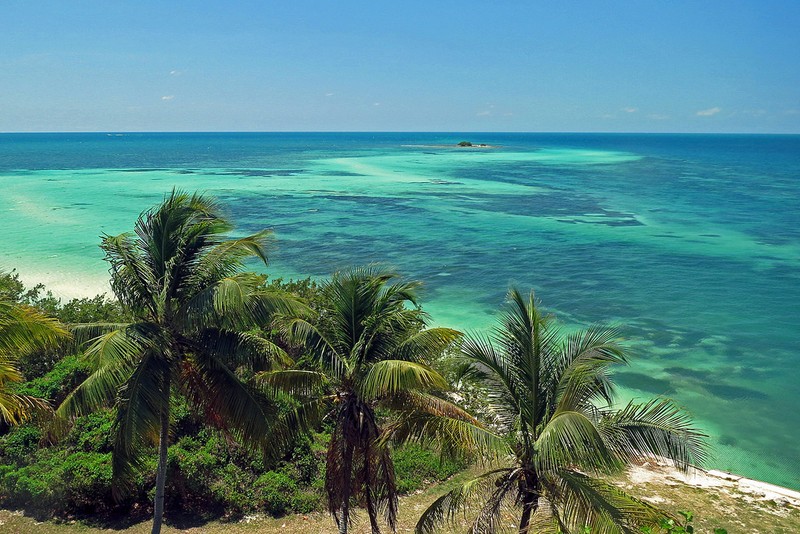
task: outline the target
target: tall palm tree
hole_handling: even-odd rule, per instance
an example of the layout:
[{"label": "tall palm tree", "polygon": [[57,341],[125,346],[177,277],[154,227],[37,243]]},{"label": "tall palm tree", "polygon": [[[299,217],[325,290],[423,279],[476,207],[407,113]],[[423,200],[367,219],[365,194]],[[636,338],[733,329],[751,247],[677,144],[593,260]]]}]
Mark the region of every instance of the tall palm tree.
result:
[{"label": "tall palm tree", "polygon": [[385,438],[389,429],[396,434],[394,425],[383,426],[376,409],[394,410],[399,415],[417,415],[416,419],[404,417],[405,437],[417,435],[434,428],[431,419],[446,420],[452,433],[478,423],[473,418],[433,393],[449,386],[428,364],[461,335],[457,331],[445,328],[425,328],[427,317],[416,305],[418,283],[397,281],[395,275],[373,266],[335,273],[323,287],[319,321],[296,318],[286,323],[285,330],[291,339],[302,341],[314,357],[310,370],[281,370],[264,373],[260,379],[275,388],[292,394],[301,400],[300,406],[292,415],[287,427],[307,426],[327,417],[333,427],[327,453],[325,486],[329,509],[342,533],[346,533],[352,520],[351,499],[366,507],[373,534],[379,532],[378,514],[382,513],[390,528],[394,531],[397,508],[397,494],[389,446]]},{"label": "tall palm tree", "polygon": [[9,425],[18,424],[27,420],[35,413],[50,410],[46,401],[13,392],[8,387],[10,383],[21,382],[23,378],[18,366],[18,357],[23,353],[53,345],[69,335],[59,322],[42,314],[31,307],[8,301],[0,301],[0,420]]},{"label": "tall palm tree", "polygon": [[75,332],[93,339],[85,352],[94,372],[64,401],[58,412],[66,417],[80,415],[106,405],[116,406],[113,468],[116,489],[123,488],[135,470],[142,466],[141,452],[156,441],[159,454],[152,533],[160,533],[163,511],[171,395],[176,392],[184,395],[195,408],[213,422],[225,427],[246,444],[268,446],[269,420],[274,414],[261,394],[238,377],[237,370],[258,360],[267,365],[280,350],[251,331],[254,325],[266,324],[274,310],[292,310],[291,301],[258,291],[259,277],[239,273],[243,260],[253,256],[266,263],[264,247],[265,232],[234,240],[223,237],[232,229],[215,202],[205,197],[174,191],[158,206],[141,214],[135,225],[135,232],[103,237],[102,247],[110,264],[112,290],[133,319],[129,324],[84,325]]},{"label": "tall palm tree", "polygon": [[581,532],[587,527],[593,534],[637,532],[638,525],[657,521],[664,514],[597,476],[617,472],[641,457],[667,458],[683,469],[704,459],[703,435],[693,427],[687,415],[666,399],[656,399],[642,404],[630,403],[620,410],[610,408],[615,390],[608,373],[610,366],[627,362],[625,352],[614,329],[596,327],[562,337],[551,317],[543,315],[531,293],[527,299],[513,288],[500,324],[490,337],[470,336],[464,342],[461,350],[473,373],[486,384],[493,418],[499,434],[505,435],[505,454],[495,467],[440,497],[422,515],[415,530],[420,534],[433,532],[442,521],[454,518],[456,512],[472,505],[477,512],[470,533],[491,533],[498,530],[501,512],[518,511],[518,532]]}]

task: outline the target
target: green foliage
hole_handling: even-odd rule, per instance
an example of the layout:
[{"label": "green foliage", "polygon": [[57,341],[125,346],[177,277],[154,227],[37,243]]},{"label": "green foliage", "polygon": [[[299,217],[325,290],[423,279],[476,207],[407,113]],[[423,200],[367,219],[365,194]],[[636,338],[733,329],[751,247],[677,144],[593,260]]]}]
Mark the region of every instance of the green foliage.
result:
[{"label": "green foliage", "polygon": [[111,452],[113,445],[112,441],[113,435],[113,429],[115,414],[113,410],[101,410],[77,419],[64,440],[66,444],[71,445],[74,450],[86,452]]},{"label": "green foliage", "polygon": [[89,368],[79,355],[72,354],[61,358],[56,361],[48,372],[16,387],[18,393],[46,399],[55,405],[59,404],[66,396],[71,391],[88,376]]},{"label": "green foliage", "polygon": [[[229,437],[203,424],[203,415],[193,411],[185,396],[174,394],[171,401],[173,445],[168,449],[170,485],[167,493],[170,504],[202,515],[268,512],[277,514],[316,511],[321,501],[326,435],[299,438],[283,461],[268,463],[261,454],[255,454],[236,444]],[[141,472],[132,480],[130,494],[117,502],[111,497],[111,458],[116,410],[102,409],[76,418],[68,433],[56,444],[43,443],[44,433],[40,428],[27,424],[0,431],[0,505],[22,508],[39,516],[60,516],[114,512],[136,505],[140,508],[148,506],[157,460],[154,447],[146,448],[141,458]],[[15,385],[15,393],[39,397],[58,405],[90,372],[84,356],[71,353],[74,347],[62,346],[45,353],[32,354],[26,363],[29,380]],[[114,322],[123,318],[117,304],[102,297],[73,300],[62,306],[41,284],[28,291],[14,273],[0,276],[0,295],[11,301],[41,308],[69,322]],[[265,277],[260,281],[269,292],[298,295],[307,300],[316,299],[317,285],[309,279],[285,282],[279,279],[265,283]]]},{"label": "green foliage", "polygon": [[458,146],[463,147],[471,147],[474,145],[469,141],[462,141],[458,143]]},{"label": "green foliage", "polygon": [[[17,271],[10,273],[0,272],[0,300],[32,307],[48,317],[54,318],[64,324],[88,323],[95,322],[113,323],[125,320],[125,316],[119,303],[102,295],[89,298],[76,298],[63,303],[61,299],[57,298],[42,284],[37,284],[28,289],[20,280]],[[66,353],[76,352],[73,341],[64,340],[59,345],[25,352],[19,356],[18,368],[24,377],[30,380],[44,375],[51,371]],[[76,384],[72,384],[69,389],[73,389]],[[44,398],[54,399],[48,396]]]},{"label": "green foliage", "polygon": [[[693,525],[694,515],[692,511],[678,511],[683,520],[676,521],[674,518],[662,518],[657,527],[647,526],[641,528],[640,531],[644,534],[693,534],[696,532]],[[727,534],[727,529],[717,527],[713,529],[713,534]]]},{"label": "green foliage", "polygon": [[445,480],[469,466],[465,460],[460,461],[449,457],[443,457],[433,450],[416,443],[410,443],[395,450],[392,455],[397,481],[397,488],[399,493],[410,493],[431,483]]},{"label": "green foliage", "polygon": [[24,298],[25,290],[25,286],[19,279],[18,273],[14,270],[10,272],[0,272],[0,300],[3,300],[18,303],[22,303]]},{"label": "green foliage", "polygon": [[278,278],[270,280],[265,280],[265,289],[284,292],[295,296],[303,300],[307,303],[311,305],[318,303],[321,296],[320,285],[309,277],[297,280],[291,279],[285,282],[283,278]]},{"label": "green foliage", "polygon": [[319,453],[324,444],[305,439],[299,443],[285,461],[267,466],[261,457],[250,452],[243,448],[229,444],[220,433],[205,428],[195,435],[182,437],[168,450],[169,480],[168,493],[171,497],[171,504],[203,514],[212,506],[218,513],[237,514],[258,511],[278,516],[288,513],[305,513],[318,509],[321,501],[321,469],[324,459]]},{"label": "green foliage", "polygon": [[39,443],[42,438],[42,431],[37,427],[30,424],[16,426],[6,434],[0,438],[0,456],[3,464],[7,464],[22,465],[26,464],[37,450]]},{"label": "green foliage", "polygon": [[4,506],[19,506],[36,512],[56,510],[68,510],[75,513],[94,512],[108,507],[113,501],[111,497],[111,453],[86,452],[69,454],[65,451],[44,450],[35,455],[35,461],[17,469],[7,465],[0,468],[0,490],[3,496],[2,502]]},{"label": "green foliage", "polygon": [[283,515],[291,508],[292,502],[291,497],[297,492],[297,483],[284,473],[273,471],[269,471],[256,479],[253,489],[256,496],[256,501],[262,506],[271,514],[277,516]]}]

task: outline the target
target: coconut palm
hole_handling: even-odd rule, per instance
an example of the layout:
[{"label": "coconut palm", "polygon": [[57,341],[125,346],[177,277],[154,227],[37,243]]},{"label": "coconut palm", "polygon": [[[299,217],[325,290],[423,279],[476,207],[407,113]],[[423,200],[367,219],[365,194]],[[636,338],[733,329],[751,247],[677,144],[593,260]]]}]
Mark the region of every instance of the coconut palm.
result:
[{"label": "coconut palm", "polygon": [[27,420],[35,413],[51,410],[47,402],[41,399],[15,393],[9,389],[10,383],[20,382],[24,379],[18,367],[18,358],[20,354],[50,346],[67,337],[68,333],[58,321],[47,317],[31,307],[8,301],[0,301],[0,420],[9,425],[18,424]]},{"label": "coconut palm", "polygon": [[76,328],[76,333],[93,339],[84,354],[93,367],[92,373],[64,402],[57,412],[65,416],[76,416],[110,405],[116,406],[115,433],[112,459],[116,490],[124,490],[133,473],[142,466],[141,453],[156,441],[159,454],[152,533],[160,532],[163,510],[171,394],[180,393],[211,422],[224,427],[246,444],[268,446],[269,420],[274,414],[261,394],[239,378],[236,371],[260,361],[265,366],[280,352],[276,347],[250,330],[254,325],[266,324],[274,310],[292,310],[290,301],[258,291],[259,277],[239,273],[243,260],[253,256],[266,263],[264,248],[265,232],[237,239],[226,239],[224,235],[233,229],[215,202],[205,197],[174,191],[158,206],[141,214],[135,225],[135,232],[103,237],[102,246],[110,266],[112,290],[133,320],[127,324],[86,325]]},{"label": "coconut palm", "polygon": [[[286,428],[307,426],[326,418],[333,427],[327,453],[325,486],[329,510],[342,533],[346,533],[352,520],[351,499],[365,507],[374,533],[379,533],[378,514],[382,513],[390,528],[394,531],[397,508],[397,494],[387,435],[403,433],[404,440],[445,427],[468,442],[476,420],[434,393],[448,388],[443,377],[429,366],[430,362],[459,337],[459,332],[445,328],[425,328],[427,317],[416,305],[418,283],[397,281],[395,274],[371,266],[337,273],[322,287],[320,318],[317,322],[295,318],[286,324],[285,331],[291,339],[302,341],[313,356],[310,369],[273,371],[262,374],[261,380],[275,388],[293,394],[302,404],[291,416]],[[380,408],[392,411],[401,418],[384,427],[376,411]]]},{"label": "coconut palm", "polygon": [[618,472],[633,461],[645,457],[666,458],[684,469],[704,459],[703,435],[693,427],[688,417],[665,398],[639,404],[631,402],[618,411],[610,407],[615,391],[608,373],[610,366],[627,362],[616,330],[597,327],[562,337],[551,317],[543,315],[532,293],[526,298],[513,288],[500,324],[490,336],[467,336],[461,350],[473,373],[486,384],[493,423],[506,438],[505,457],[495,463],[494,467],[437,499],[422,515],[415,530],[420,534],[433,532],[442,521],[454,518],[457,512],[468,507],[475,513],[470,533],[491,533],[501,529],[501,515],[516,510],[518,532],[580,532],[605,533],[638,532],[638,525],[656,522],[663,514],[657,509],[633,497],[597,476]]}]

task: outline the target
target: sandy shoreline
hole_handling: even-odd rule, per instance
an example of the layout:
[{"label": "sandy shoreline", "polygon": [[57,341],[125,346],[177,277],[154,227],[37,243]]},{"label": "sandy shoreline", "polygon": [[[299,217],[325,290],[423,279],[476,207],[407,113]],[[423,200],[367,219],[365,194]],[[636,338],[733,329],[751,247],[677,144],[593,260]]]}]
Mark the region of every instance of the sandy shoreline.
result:
[{"label": "sandy shoreline", "polygon": [[[38,284],[43,284],[46,290],[52,292],[53,296],[61,299],[63,303],[73,299],[91,298],[104,293],[108,296],[112,296],[110,283],[93,277],[69,277],[59,272],[52,272],[44,271],[31,273],[27,271],[23,272],[18,269],[14,272],[19,275],[19,280],[29,289]],[[9,268],[4,272],[10,272]]]},{"label": "sandy shoreline", "polygon": [[728,472],[717,470],[707,470],[695,467],[685,473],[674,467],[670,462],[664,461],[649,462],[631,467],[628,471],[628,479],[633,483],[647,483],[671,485],[682,484],[698,488],[709,488],[732,495],[738,492],[753,502],[758,501],[764,502],[772,501],[778,504],[800,507],[800,491],[748,478]]}]

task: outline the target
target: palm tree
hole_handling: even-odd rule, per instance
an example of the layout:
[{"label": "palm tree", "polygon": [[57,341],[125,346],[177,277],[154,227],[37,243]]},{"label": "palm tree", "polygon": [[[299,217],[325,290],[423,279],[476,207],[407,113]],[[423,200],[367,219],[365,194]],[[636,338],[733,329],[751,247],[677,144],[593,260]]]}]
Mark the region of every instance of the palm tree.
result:
[{"label": "palm tree", "polygon": [[53,345],[69,335],[59,321],[47,317],[31,307],[8,301],[0,301],[0,421],[10,425],[22,423],[37,413],[51,409],[45,400],[15,393],[8,388],[9,384],[22,381],[23,377],[18,367],[18,358],[20,354]]},{"label": "palm tree", "polygon": [[[427,317],[416,305],[418,283],[396,281],[396,275],[372,266],[337,273],[322,287],[320,318],[315,323],[296,317],[285,324],[285,331],[290,339],[302,341],[313,355],[312,369],[281,370],[263,373],[260,380],[276,389],[292,394],[302,402],[286,423],[286,428],[307,427],[325,418],[333,425],[327,453],[325,486],[329,509],[341,533],[346,533],[352,520],[350,505],[353,498],[366,508],[373,533],[379,533],[378,514],[382,513],[390,528],[394,531],[397,508],[397,494],[387,435],[398,435],[402,426],[406,440],[444,426],[452,432],[467,432],[477,421],[434,393],[449,386],[428,364],[461,335],[448,328],[425,328]],[[392,410],[402,417],[384,428],[376,412],[379,408]]]},{"label": "palm tree", "polygon": [[614,329],[595,327],[563,337],[551,318],[542,314],[531,292],[527,299],[513,288],[508,295],[509,303],[492,337],[470,336],[463,342],[462,353],[472,373],[486,384],[494,425],[506,441],[504,459],[487,471],[437,499],[422,515],[415,530],[420,534],[433,532],[442,521],[454,518],[457,512],[471,505],[477,511],[470,533],[492,533],[498,529],[501,513],[513,509],[519,513],[518,532],[582,532],[586,529],[594,534],[638,532],[638,525],[657,521],[664,514],[597,476],[617,472],[641,457],[667,458],[683,469],[704,459],[703,435],[693,427],[687,415],[666,399],[656,399],[642,404],[630,403],[620,410],[610,408],[615,390],[608,373],[610,366],[627,362],[625,352]]},{"label": "palm tree", "polygon": [[93,339],[84,354],[93,367],[93,373],[67,398],[57,412],[64,416],[77,416],[111,404],[116,407],[113,467],[116,490],[124,489],[136,469],[142,467],[141,452],[157,441],[159,457],[154,505],[153,533],[160,533],[163,511],[171,394],[180,393],[210,421],[230,430],[240,440],[254,446],[268,446],[270,417],[275,417],[262,395],[239,378],[236,371],[260,359],[265,366],[280,352],[275,346],[250,330],[254,325],[266,324],[274,310],[293,310],[289,300],[259,292],[260,279],[255,275],[239,273],[244,259],[254,256],[266,263],[264,248],[265,232],[238,239],[224,239],[232,228],[211,199],[174,191],[160,205],[140,215],[135,225],[135,233],[103,237],[102,246],[110,263],[112,291],[133,320],[127,324],[86,325],[76,328],[76,333]]}]

